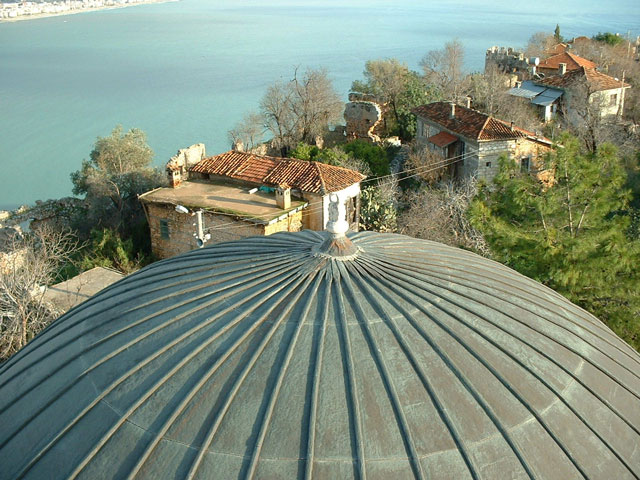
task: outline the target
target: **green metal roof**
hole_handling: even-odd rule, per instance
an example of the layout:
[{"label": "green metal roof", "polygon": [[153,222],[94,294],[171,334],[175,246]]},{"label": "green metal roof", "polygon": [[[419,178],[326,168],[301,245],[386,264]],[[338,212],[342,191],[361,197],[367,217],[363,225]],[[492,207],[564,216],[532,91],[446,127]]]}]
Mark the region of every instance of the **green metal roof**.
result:
[{"label": "green metal roof", "polygon": [[623,479],[640,477],[640,357],[598,320],[549,289],[498,264],[459,249],[397,235],[368,233],[350,234],[351,241],[332,242],[327,233],[304,231],[218,244],[157,263],[113,285],[59,319],[0,368],[0,478],[248,478],[477,479],[532,478],[558,479],[589,478]]}]

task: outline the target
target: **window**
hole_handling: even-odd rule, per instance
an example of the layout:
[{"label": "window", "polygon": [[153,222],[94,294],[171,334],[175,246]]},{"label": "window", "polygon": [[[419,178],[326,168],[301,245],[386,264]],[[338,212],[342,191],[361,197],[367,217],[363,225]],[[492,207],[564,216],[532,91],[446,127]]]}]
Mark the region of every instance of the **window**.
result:
[{"label": "window", "polygon": [[524,157],[526,158],[522,158],[520,162],[520,168],[521,172],[529,172],[530,168],[530,157]]},{"label": "window", "polygon": [[168,220],[164,219],[160,219],[160,228],[161,238],[167,240],[170,238],[169,231],[169,225]]},{"label": "window", "polygon": [[487,163],[485,164],[487,168],[491,167],[492,163],[493,162],[487,161],[489,162],[485,162]]},{"label": "window", "polygon": [[617,94],[611,94],[609,98],[609,104],[610,106],[614,106],[617,105]]}]

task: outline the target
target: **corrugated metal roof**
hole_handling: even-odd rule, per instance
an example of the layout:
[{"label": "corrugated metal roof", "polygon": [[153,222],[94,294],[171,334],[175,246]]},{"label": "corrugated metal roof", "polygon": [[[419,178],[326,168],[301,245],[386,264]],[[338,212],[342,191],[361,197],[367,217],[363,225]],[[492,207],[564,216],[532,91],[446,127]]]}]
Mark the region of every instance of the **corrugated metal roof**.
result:
[{"label": "corrugated metal roof", "polygon": [[510,95],[515,96],[531,99],[542,93],[545,89],[545,87],[539,86],[530,81],[523,81],[520,87],[511,88],[508,92]]},{"label": "corrugated metal roof", "polygon": [[458,249],[397,235],[364,232],[349,236],[356,249],[338,248],[348,256],[337,256],[325,246],[327,233],[306,231],[219,244],[156,263],[116,283],[56,321],[0,369],[0,475],[4,478],[192,478],[378,478],[481,479],[530,478],[552,479],[595,478],[618,479],[640,477],[640,356],[595,318],[547,288],[499,264]]},{"label": "corrugated metal roof", "polygon": [[428,137],[428,141],[439,147],[443,148],[459,140],[459,138],[444,131],[443,131],[429,138]]},{"label": "corrugated metal roof", "polygon": [[564,92],[561,90],[551,88],[547,88],[540,94],[531,100],[531,103],[538,105],[544,106],[548,106],[552,104],[562,96]]}]

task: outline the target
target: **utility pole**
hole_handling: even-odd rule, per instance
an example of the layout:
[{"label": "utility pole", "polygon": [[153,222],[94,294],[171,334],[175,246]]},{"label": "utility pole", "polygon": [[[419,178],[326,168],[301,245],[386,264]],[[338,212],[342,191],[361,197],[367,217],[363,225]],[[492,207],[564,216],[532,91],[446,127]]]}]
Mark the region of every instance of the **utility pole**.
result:
[{"label": "utility pole", "polygon": [[211,236],[210,234],[204,234],[204,229],[203,210],[199,210],[195,212],[196,220],[196,234],[195,234],[197,245],[200,249],[203,247],[207,240],[209,240]]},{"label": "utility pole", "polygon": [[175,210],[180,213],[188,214],[188,215],[196,217],[196,222],[192,225],[196,227],[196,231],[193,235],[196,239],[196,244],[198,248],[202,248],[207,241],[211,239],[211,234],[208,233],[204,234],[204,223],[203,210],[201,209],[197,211],[192,211],[185,207],[181,205],[176,205]]}]

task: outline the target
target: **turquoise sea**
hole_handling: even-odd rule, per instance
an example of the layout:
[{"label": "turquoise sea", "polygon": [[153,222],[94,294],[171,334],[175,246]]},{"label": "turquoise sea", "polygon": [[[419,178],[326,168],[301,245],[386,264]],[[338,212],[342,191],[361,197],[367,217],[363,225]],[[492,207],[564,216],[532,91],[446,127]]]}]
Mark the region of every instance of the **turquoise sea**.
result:
[{"label": "turquoise sea", "polygon": [[552,32],[558,22],[564,36],[592,35],[602,30],[640,35],[640,19],[636,0],[619,0],[612,3],[590,0],[521,2],[476,0],[467,1],[399,0],[183,0],[175,2],[0,24],[0,167],[0,210],[41,199],[70,195],[71,187],[69,176],[89,154],[97,136],[107,136],[116,124],[144,129],[155,154],[155,164],[162,165],[180,148],[202,141],[211,155],[228,149],[227,131],[249,110],[255,109],[267,85],[279,79],[290,79],[295,68],[326,66],[339,92],[346,98],[351,81],[360,78],[366,59],[396,57],[417,69],[420,58],[431,49],[441,48],[445,42],[456,37],[466,46],[466,66],[469,71],[482,70],[485,50],[492,45],[521,46],[537,31]]}]

